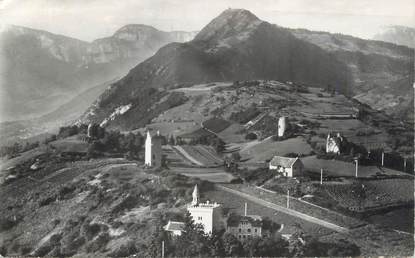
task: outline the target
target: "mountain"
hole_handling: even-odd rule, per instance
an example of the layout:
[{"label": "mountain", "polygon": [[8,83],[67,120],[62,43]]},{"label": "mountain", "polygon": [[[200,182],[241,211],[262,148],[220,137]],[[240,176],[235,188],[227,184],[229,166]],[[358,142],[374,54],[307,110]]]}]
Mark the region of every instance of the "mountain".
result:
[{"label": "mountain", "polygon": [[378,40],[392,43],[409,47],[411,48],[415,48],[415,28],[408,27],[402,26],[388,26],[384,28],[383,27],[382,31],[377,34],[373,37],[374,40]]},{"label": "mountain", "polygon": [[110,37],[96,40],[92,42],[87,42],[72,38],[43,31],[12,25],[2,27],[0,34],[0,57],[3,62],[2,69],[2,84],[0,90],[2,100],[0,117],[2,121],[24,119],[29,119],[49,112],[55,109],[61,104],[77,94],[95,85],[100,84],[113,78],[124,74],[132,67],[155,53],[161,46],[174,41],[182,42],[191,39],[195,32],[163,32],[149,26],[141,25],[127,25],[117,31]]},{"label": "mountain", "polygon": [[[173,105],[178,105],[183,101],[177,93],[173,94],[166,90],[188,85],[218,81],[237,81],[261,79],[266,80],[291,81],[296,83],[325,88],[331,84],[339,92],[351,97],[355,97],[362,102],[390,112],[397,112],[406,118],[413,114],[409,108],[413,102],[411,83],[413,72],[409,67],[413,61],[413,49],[384,42],[363,40],[349,36],[302,30],[293,30],[280,27],[261,20],[247,10],[235,9],[227,9],[201,30],[192,41],[184,43],[172,43],[162,48],[153,56],[132,69],[126,76],[106,90],[88,111],[81,117],[80,121],[100,123],[104,121],[107,126],[123,129],[130,129],[142,127],[154,116]],[[123,110],[122,114],[117,111]]]},{"label": "mountain", "polygon": [[401,119],[413,121],[413,109],[414,97],[412,83],[414,79],[414,72],[413,68],[414,58],[414,50],[410,48],[380,41],[366,40],[346,35],[323,32],[318,32],[301,29],[292,30],[293,35],[300,39],[318,46],[334,56],[345,65],[352,76],[349,84],[353,86],[353,96],[361,102],[365,103],[378,110],[383,110],[390,114],[396,115]]},{"label": "mountain", "polygon": [[[346,85],[352,76],[346,66],[329,53],[319,47],[295,37],[289,30],[275,26],[260,20],[249,11],[237,9],[228,9],[216,18],[200,31],[192,41],[185,43],[171,43],[162,48],[153,56],[132,69],[126,76],[106,90],[80,120],[86,122],[92,121],[100,123],[122,107],[128,107],[128,111],[123,114],[124,121],[114,119],[107,125],[121,126],[124,130],[143,126],[148,118],[150,109],[155,112],[174,104],[180,103],[180,97],[166,92],[165,90],[184,85],[216,81],[234,81],[238,80],[271,79],[282,81],[291,81],[322,85],[333,84]],[[347,92],[347,88],[341,88],[340,91]]]}]

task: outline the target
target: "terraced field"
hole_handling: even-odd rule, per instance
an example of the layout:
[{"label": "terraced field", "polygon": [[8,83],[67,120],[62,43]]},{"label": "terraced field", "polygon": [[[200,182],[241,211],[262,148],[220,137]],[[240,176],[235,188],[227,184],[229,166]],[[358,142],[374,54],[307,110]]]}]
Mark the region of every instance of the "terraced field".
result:
[{"label": "terraced field", "polygon": [[184,145],[180,146],[175,146],[175,149],[179,151],[183,155],[196,165],[208,167],[215,167],[223,165],[223,159],[217,155],[215,151],[211,146],[199,145]]}]

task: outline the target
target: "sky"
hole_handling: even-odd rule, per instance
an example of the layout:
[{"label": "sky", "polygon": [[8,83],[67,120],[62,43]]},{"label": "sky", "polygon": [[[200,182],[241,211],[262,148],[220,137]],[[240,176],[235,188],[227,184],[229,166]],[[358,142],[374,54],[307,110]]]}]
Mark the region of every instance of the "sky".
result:
[{"label": "sky", "polygon": [[119,28],[127,24],[147,24],[164,31],[178,30],[193,31],[200,30],[211,20],[228,8],[243,8],[249,10],[263,20],[285,27],[334,32],[353,35],[364,38],[370,38],[387,25],[401,25],[415,27],[415,0],[0,0],[0,22],[6,24],[12,24],[30,27],[89,41],[102,37],[110,36]]}]

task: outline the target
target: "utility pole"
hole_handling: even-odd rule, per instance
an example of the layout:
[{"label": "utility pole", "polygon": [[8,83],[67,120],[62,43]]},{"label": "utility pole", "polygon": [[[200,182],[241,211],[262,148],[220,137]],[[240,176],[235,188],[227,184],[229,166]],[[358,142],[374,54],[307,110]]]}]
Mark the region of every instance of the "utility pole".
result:
[{"label": "utility pole", "polygon": [[384,165],[384,151],[382,151],[382,155],[381,164],[383,168]]},{"label": "utility pole", "polygon": [[162,241],[162,248],[161,252],[162,250],[161,257],[164,258],[164,241]]},{"label": "utility pole", "polygon": [[358,178],[358,159],[355,159],[355,165],[356,163],[355,170],[355,177]]},{"label": "utility pole", "polygon": [[287,190],[287,208],[289,208],[289,197],[290,199],[289,194],[289,190]]},{"label": "utility pole", "polygon": [[245,208],[244,213],[246,217],[247,215],[247,203],[245,201]]},{"label": "utility pole", "polygon": [[407,164],[406,157],[404,157],[404,172],[406,172],[406,168]]},{"label": "utility pole", "polygon": [[320,185],[322,185],[323,181],[323,169],[321,169],[320,181]]}]

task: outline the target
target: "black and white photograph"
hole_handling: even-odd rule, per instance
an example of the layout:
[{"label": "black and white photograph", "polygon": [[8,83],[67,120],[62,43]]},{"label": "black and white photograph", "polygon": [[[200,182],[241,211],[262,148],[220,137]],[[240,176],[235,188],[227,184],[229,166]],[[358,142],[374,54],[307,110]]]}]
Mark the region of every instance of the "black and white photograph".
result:
[{"label": "black and white photograph", "polygon": [[415,0],[48,0],[0,0],[0,257],[141,257],[145,258],[198,257],[414,257],[414,110]]}]

